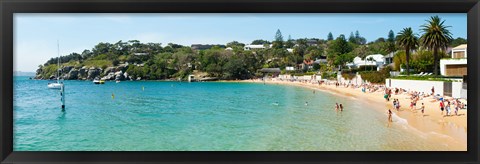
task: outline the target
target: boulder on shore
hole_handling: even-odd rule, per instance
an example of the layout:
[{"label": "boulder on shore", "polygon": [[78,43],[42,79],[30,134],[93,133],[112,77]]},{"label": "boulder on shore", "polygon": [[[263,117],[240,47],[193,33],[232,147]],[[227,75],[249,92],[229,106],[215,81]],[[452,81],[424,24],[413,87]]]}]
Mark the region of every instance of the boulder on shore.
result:
[{"label": "boulder on shore", "polygon": [[119,81],[125,80],[125,78],[122,71],[119,71],[115,73],[115,80],[121,80]]},{"label": "boulder on shore", "polygon": [[74,68],[70,70],[66,76],[65,79],[69,80],[73,80],[78,79],[78,75],[79,71],[76,69]]},{"label": "boulder on shore", "polygon": [[66,74],[70,72],[70,70],[74,67],[72,66],[65,66],[61,69],[62,71],[61,72]]},{"label": "boulder on shore", "polygon": [[88,71],[87,79],[92,80],[100,75],[100,70],[95,68],[96,67],[91,67]]},{"label": "boulder on shore", "polygon": [[117,69],[114,67],[109,67],[105,69],[104,74],[110,74],[108,73],[113,72]]}]

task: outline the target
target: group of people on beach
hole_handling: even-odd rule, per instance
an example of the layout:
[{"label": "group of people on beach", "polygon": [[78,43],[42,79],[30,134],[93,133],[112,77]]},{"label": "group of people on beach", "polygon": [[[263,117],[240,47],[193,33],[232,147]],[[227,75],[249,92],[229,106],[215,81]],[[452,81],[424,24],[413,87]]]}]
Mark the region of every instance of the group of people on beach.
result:
[{"label": "group of people on beach", "polygon": [[[410,111],[415,112],[419,110],[422,114],[422,116],[427,116],[425,115],[426,109],[424,99],[432,96],[435,101],[440,101],[440,108],[442,112],[442,116],[444,110],[446,111],[445,116],[450,116],[454,114],[457,115],[459,110],[467,107],[458,99],[443,100],[443,96],[435,95],[435,89],[432,85],[431,93],[420,92],[412,90],[408,90],[403,88],[390,88],[383,84],[372,84],[368,83],[358,84],[357,85],[346,81],[342,82],[334,80],[320,80],[316,79],[309,81],[313,84],[324,85],[335,85],[336,89],[342,86],[346,88],[360,89],[364,93],[375,93],[373,92],[383,93],[384,98],[388,103],[392,99],[392,95],[409,95],[410,103]],[[400,100],[397,98],[393,98],[393,109],[388,109],[388,121],[392,123],[392,110],[400,111]],[[335,102],[335,111],[343,111],[343,105]],[[300,82],[306,83],[309,82],[308,80],[304,80]],[[421,104],[421,108],[417,108],[417,104]],[[288,80],[292,82],[297,80]],[[308,105],[307,101],[304,105]],[[284,79],[279,79],[282,81]],[[315,91],[312,92],[315,94]]]},{"label": "group of people on beach", "polygon": [[459,109],[465,108],[464,107],[465,105],[460,101],[458,99],[450,101],[451,100],[447,100],[441,99],[439,104],[440,106],[441,113],[443,116],[443,112],[444,110],[446,111],[444,116],[451,116],[451,105],[455,106],[454,107],[454,112],[457,117]]}]

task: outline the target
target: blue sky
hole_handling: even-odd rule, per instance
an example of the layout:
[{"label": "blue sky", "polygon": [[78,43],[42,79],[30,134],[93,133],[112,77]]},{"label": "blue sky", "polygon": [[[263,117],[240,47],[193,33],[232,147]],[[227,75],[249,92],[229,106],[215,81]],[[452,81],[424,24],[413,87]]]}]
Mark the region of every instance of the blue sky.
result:
[{"label": "blue sky", "polygon": [[446,20],[445,24],[449,26],[454,38],[460,37],[467,38],[467,14],[257,14],[253,13],[245,14],[119,14],[37,14],[19,13],[14,15],[14,71],[35,71],[39,65],[44,63],[49,59],[57,56],[57,40],[60,40],[60,55],[67,55],[73,52],[81,53],[85,49],[90,49],[99,42],[107,42],[114,43],[118,41],[139,40],[144,43],[151,42],[166,44],[175,43],[184,45],[199,44],[224,44],[234,40],[244,43],[249,43],[256,39],[273,40],[276,30],[280,28],[285,40],[290,34],[293,39],[302,38],[318,38],[325,39],[330,31],[336,37],[341,34],[349,36],[350,32],[359,31],[361,36],[365,37],[368,42],[381,37],[386,38],[389,30],[393,30],[397,34],[403,27],[412,27],[416,33],[421,34],[420,28],[430,16],[437,15]]}]

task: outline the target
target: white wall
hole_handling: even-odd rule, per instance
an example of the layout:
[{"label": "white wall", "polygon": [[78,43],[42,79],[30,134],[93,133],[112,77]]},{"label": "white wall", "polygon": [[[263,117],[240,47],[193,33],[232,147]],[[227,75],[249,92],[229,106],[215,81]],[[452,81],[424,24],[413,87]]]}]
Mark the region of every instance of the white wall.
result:
[{"label": "white wall", "polygon": [[[395,79],[386,79],[386,85],[387,87],[398,88],[402,88],[408,90],[412,90],[420,92],[423,92],[430,95],[432,86],[434,87],[435,93],[435,94],[439,94],[443,97],[443,82],[441,81],[434,81],[414,80],[405,80]],[[391,84],[390,81],[390,80],[391,80]]]},{"label": "white wall", "polygon": [[349,80],[348,80],[344,78],[343,77],[341,74],[337,74],[337,81],[340,83],[347,83],[347,85],[350,81],[350,84],[359,85],[363,84],[363,81],[360,75],[357,74],[353,79]]},{"label": "white wall", "polygon": [[446,71],[446,65],[460,65],[465,64],[466,66],[467,62],[467,59],[441,59],[440,62],[440,71],[441,75],[445,75]]},{"label": "white wall", "polygon": [[455,98],[461,98],[462,96],[461,89],[462,91],[462,82],[452,82],[452,97]]}]

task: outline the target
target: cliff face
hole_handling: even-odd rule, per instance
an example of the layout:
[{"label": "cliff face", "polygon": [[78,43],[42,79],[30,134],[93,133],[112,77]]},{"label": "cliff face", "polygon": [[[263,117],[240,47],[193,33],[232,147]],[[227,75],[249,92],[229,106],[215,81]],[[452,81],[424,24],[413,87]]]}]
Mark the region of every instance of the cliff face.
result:
[{"label": "cliff face", "polygon": [[[59,74],[60,72],[59,77],[60,77],[66,80],[92,80],[98,78],[98,79],[107,80],[128,80],[132,79],[133,81],[133,78],[129,76],[126,72],[127,67],[125,66],[127,65],[120,65],[116,67],[109,67],[104,70],[102,68],[92,67],[88,68],[85,66],[81,68],[75,68],[72,66],[65,66],[61,68],[60,67]],[[41,73],[45,70],[41,69],[37,69],[35,79],[57,79],[56,74],[55,74],[48,76],[44,76],[46,75]]]}]

